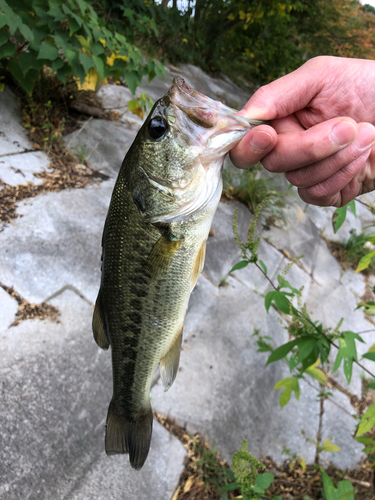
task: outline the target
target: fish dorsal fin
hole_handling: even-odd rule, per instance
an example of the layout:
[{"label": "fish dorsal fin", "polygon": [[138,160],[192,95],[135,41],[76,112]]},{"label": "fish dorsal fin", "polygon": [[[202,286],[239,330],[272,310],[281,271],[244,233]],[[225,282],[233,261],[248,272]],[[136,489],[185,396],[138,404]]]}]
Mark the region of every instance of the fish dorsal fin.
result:
[{"label": "fish dorsal fin", "polygon": [[182,326],[180,331],[173,341],[168,351],[164,357],[160,361],[160,375],[162,380],[164,391],[167,391],[172,385],[176,377],[179,365],[181,346],[182,342],[183,326]]},{"label": "fish dorsal fin", "polygon": [[206,241],[204,241],[199,250],[193,268],[191,278],[191,290],[194,288],[201,273],[203,269],[205,260],[206,250]]},{"label": "fish dorsal fin", "polygon": [[158,277],[168,268],[173,257],[175,253],[181,244],[181,240],[173,241],[166,235],[162,235],[158,240],[153,247],[147,260],[145,264],[145,267],[150,274],[152,278]]},{"label": "fish dorsal fin", "polygon": [[95,340],[98,346],[106,351],[108,349],[110,344],[109,340],[104,324],[103,317],[101,313],[101,292],[99,291],[95,306],[92,323],[92,328]]}]

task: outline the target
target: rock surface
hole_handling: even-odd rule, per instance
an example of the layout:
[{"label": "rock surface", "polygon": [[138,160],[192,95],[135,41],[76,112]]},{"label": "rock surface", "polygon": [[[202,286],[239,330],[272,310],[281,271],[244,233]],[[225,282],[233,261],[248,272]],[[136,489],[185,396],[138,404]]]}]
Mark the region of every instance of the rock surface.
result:
[{"label": "rock surface", "polygon": [[[104,182],[81,189],[44,194],[18,203],[20,218],[0,228],[0,245],[3,250],[0,262],[0,283],[12,287],[28,301],[38,303],[46,300],[60,310],[58,321],[30,319],[12,327],[18,304],[0,286],[0,378],[1,394],[0,417],[0,498],[22,500],[107,498],[133,500],[167,500],[171,498],[183,468],[184,450],[181,444],[156,422],[150,455],[143,470],[138,474],[130,468],[127,457],[106,457],[103,452],[104,424],[111,393],[110,353],[99,350],[93,341],[91,330],[92,307],[100,282],[101,234],[114,182],[124,156],[142,122],[127,112],[128,90],[117,85],[101,88],[100,94],[105,107],[119,112],[120,122],[92,120],[64,141],[109,178]],[[319,420],[318,384],[301,381],[300,402],[292,395],[290,403],[281,410],[278,403],[280,391],[272,389],[277,381],[289,375],[289,368],[280,361],[265,367],[268,353],[258,353],[254,329],[271,337],[275,347],[289,339],[282,318],[272,309],[266,314],[263,297],[272,286],[253,265],[228,276],[228,271],[242,258],[232,235],[233,211],[237,208],[240,235],[245,238],[251,215],[245,207],[237,203],[220,203],[213,225],[213,236],[208,239],[205,269],[192,295],[185,323],[185,338],[178,377],[169,392],[164,394],[159,381],[152,391],[153,409],[176,418],[192,432],[202,432],[228,461],[244,439],[249,439],[249,449],[259,457],[270,455],[278,461],[284,460],[283,445],[310,462],[314,460],[315,447],[302,436],[302,430],[311,441],[316,438]],[[360,332],[373,327],[355,307],[366,288],[365,280],[351,271],[343,272],[321,237],[334,238],[330,224],[332,210],[306,206],[296,199],[285,212],[285,224],[258,230],[261,237],[259,252],[268,269],[268,277],[274,282],[293,256],[305,255],[288,273],[288,279],[296,288],[304,287],[302,296],[312,317],[333,328],[344,315],[344,328]],[[32,174],[48,167],[46,157],[34,151],[23,128],[20,107],[10,92],[0,94],[0,109],[3,127],[0,131],[0,179],[11,184],[37,180]],[[357,422],[350,416],[353,411],[347,399],[336,391],[333,398],[345,411],[329,401],[325,404],[322,435],[341,447],[341,451],[324,458],[341,467],[355,467],[361,457],[361,445],[350,438]],[[195,89],[240,108],[249,97],[225,79],[212,79],[193,66],[183,66],[179,71]],[[178,70],[170,67],[165,81],[155,81],[139,88],[155,99],[165,93]],[[369,210],[360,206],[357,219],[349,217],[343,231],[363,230],[371,216]],[[351,390],[361,395],[361,370],[354,368]],[[363,354],[371,343],[371,334],[364,337],[367,344],[359,346]],[[338,373],[339,381],[346,387],[343,375]]]}]

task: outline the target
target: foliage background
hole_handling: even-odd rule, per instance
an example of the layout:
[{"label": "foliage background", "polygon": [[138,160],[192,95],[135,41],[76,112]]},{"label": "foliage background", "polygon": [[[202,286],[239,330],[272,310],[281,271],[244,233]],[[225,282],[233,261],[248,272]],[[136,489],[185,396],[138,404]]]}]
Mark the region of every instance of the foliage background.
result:
[{"label": "foliage background", "polygon": [[158,61],[175,63],[193,63],[214,74],[225,73],[238,83],[250,82],[254,86],[264,84],[297,68],[307,59],[321,54],[375,59],[375,9],[368,5],[362,6],[358,0],[318,0],[313,2],[306,0],[186,0],[182,3],[175,0],[77,0],[15,0],[11,1],[0,0],[0,70],[11,76],[24,91],[30,94],[43,77],[46,67],[50,69],[64,85],[72,75],[80,85],[91,80],[91,88],[108,77],[116,79],[122,77],[133,93],[145,74],[150,78],[163,73]]}]

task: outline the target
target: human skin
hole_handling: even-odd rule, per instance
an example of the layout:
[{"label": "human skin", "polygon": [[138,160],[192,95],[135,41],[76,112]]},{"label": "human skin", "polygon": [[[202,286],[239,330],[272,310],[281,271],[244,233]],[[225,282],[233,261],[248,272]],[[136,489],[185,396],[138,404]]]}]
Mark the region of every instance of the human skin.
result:
[{"label": "human skin", "polygon": [[297,187],[302,200],[311,204],[323,206],[343,206],[359,195],[375,189],[375,61],[321,56],[310,60],[295,71],[259,89],[238,114],[252,118],[269,120],[271,126],[263,125],[252,129],[231,152],[231,159],[237,168],[246,168],[260,162],[270,172],[284,173],[288,181]]}]

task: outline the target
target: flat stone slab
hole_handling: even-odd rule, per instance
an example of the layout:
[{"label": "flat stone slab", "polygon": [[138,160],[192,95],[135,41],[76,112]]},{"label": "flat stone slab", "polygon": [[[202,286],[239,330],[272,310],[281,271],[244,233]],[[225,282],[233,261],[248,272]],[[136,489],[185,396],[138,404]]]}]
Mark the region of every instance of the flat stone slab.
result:
[{"label": "flat stone slab", "polygon": [[27,300],[38,304],[68,284],[75,287],[92,302],[95,301],[100,282],[101,237],[114,181],[108,181],[98,185],[89,185],[85,189],[65,190],[58,193],[47,193],[19,204],[18,211],[23,216],[16,219],[15,225],[7,225],[1,234],[1,245],[4,250],[0,265],[0,281],[7,286],[11,286]]},{"label": "flat stone slab", "polygon": [[12,154],[24,152],[24,151],[33,149],[32,144],[28,138],[27,132],[22,123],[22,112],[14,94],[7,88],[2,92],[0,92],[0,113],[1,117],[0,130],[0,157]]},{"label": "flat stone slab", "polygon": [[91,166],[101,172],[115,179],[123,160],[136,135],[137,131],[126,126],[118,122],[114,122],[103,120],[93,120],[79,131],[68,135],[64,138],[64,144],[76,153],[78,157],[88,160]]},{"label": "flat stone slab", "polygon": [[8,155],[9,156],[0,156],[0,179],[4,182],[11,185],[16,186],[20,184],[25,184],[31,181],[36,185],[42,183],[42,179],[35,176],[34,173],[40,173],[48,169],[48,167],[50,160],[46,154],[40,151],[33,151],[25,153]]},{"label": "flat stone slab", "polygon": [[162,427],[155,422],[151,452],[143,470],[139,473],[131,469],[127,457],[119,456],[109,458],[104,455],[105,418],[112,392],[110,354],[99,349],[92,338],[91,323],[93,309],[73,292],[66,291],[51,302],[61,311],[59,322],[28,320],[8,330],[2,340],[0,349],[0,383],[2,398],[0,417],[2,424],[0,431],[0,496],[12,500],[30,499],[97,498],[109,498],[136,500],[140,498],[165,499],[175,488],[182,470],[185,453],[183,446]]}]

